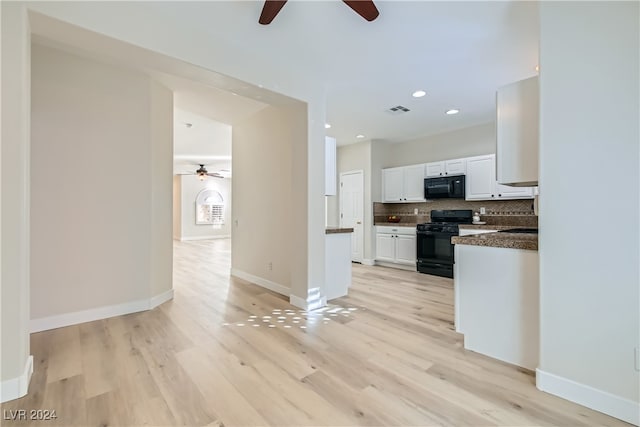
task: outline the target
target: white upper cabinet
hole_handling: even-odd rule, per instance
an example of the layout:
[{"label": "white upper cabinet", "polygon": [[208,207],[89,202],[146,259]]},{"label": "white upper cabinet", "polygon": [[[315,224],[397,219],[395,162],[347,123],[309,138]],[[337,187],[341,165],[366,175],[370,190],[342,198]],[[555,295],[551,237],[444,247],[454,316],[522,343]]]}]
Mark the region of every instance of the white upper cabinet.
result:
[{"label": "white upper cabinet", "polygon": [[534,189],[537,187],[519,187],[503,185],[496,182],[496,194],[498,199],[518,199],[533,198],[534,194]]},{"label": "white upper cabinet", "polygon": [[427,163],[426,166],[426,177],[434,177],[450,175],[464,175],[466,172],[466,159],[456,159],[444,161]]},{"label": "white upper cabinet", "polygon": [[491,200],[522,199],[533,198],[534,190],[532,187],[514,187],[498,184],[495,177],[495,154],[467,158],[466,191],[466,200]]},{"label": "white upper cabinet", "polygon": [[400,202],[404,197],[404,191],[403,187],[404,181],[404,168],[400,167],[396,168],[382,169],[383,189],[383,201],[388,202]]},{"label": "white upper cabinet", "polygon": [[538,77],[533,77],[499,88],[496,95],[497,177],[498,183],[516,186],[528,186],[537,185],[538,181],[539,113],[539,90]]},{"label": "white upper cabinet", "polygon": [[383,169],[382,174],[383,202],[401,202],[424,201],[424,184],[425,164],[420,164],[411,166]]},{"label": "white upper cabinet", "polygon": [[337,194],[337,176],[336,139],[331,137],[325,137],[325,195],[332,196]]},{"label": "white upper cabinet", "polygon": [[434,177],[443,176],[445,173],[445,163],[446,162],[442,161],[441,162],[437,162],[427,163],[426,166],[426,177]]},{"label": "white upper cabinet", "polygon": [[449,160],[445,162],[445,175],[462,175],[466,174],[466,159],[462,158],[464,159],[459,159]]},{"label": "white upper cabinet", "polygon": [[494,190],[495,184],[495,155],[487,155],[468,158],[466,163],[467,172],[465,181],[466,183],[466,200],[488,200],[495,199],[495,194]]},{"label": "white upper cabinet", "polygon": [[408,166],[404,168],[404,201],[424,201],[424,190],[425,166],[423,163],[418,165]]}]

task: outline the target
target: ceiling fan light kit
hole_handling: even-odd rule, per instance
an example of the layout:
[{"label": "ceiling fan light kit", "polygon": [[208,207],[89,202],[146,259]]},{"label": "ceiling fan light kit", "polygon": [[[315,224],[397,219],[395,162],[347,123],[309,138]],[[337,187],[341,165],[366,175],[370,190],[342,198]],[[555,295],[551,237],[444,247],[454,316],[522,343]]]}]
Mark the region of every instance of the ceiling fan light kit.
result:
[{"label": "ceiling fan light kit", "polygon": [[194,172],[188,173],[180,173],[177,175],[195,175],[201,180],[199,181],[204,181],[207,177],[224,178],[224,176],[218,173],[214,172],[212,173],[208,172],[204,165],[205,164],[199,164],[200,167]]},{"label": "ceiling fan light kit", "polygon": [[[374,20],[379,16],[379,12],[372,0],[343,0],[349,7],[366,20],[370,22]],[[270,24],[284,6],[287,0],[265,0],[263,8],[258,22],[263,25],[267,25]]]}]

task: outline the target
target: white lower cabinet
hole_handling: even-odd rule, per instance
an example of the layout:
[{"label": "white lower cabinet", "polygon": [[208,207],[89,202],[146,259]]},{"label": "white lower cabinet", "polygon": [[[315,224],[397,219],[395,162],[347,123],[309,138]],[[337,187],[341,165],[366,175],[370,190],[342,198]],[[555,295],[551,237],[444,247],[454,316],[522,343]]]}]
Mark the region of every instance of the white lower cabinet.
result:
[{"label": "white lower cabinet", "polygon": [[393,262],[395,261],[395,247],[396,243],[394,235],[390,234],[382,233],[377,233],[376,238],[376,251],[377,255],[375,259]]},{"label": "white lower cabinet", "polygon": [[402,227],[376,226],[376,260],[394,264],[407,265],[413,265],[415,268],[417,247],[416,229],[412,227]]},{"label": "white lower cabinet", "polygon": [[396,248],[396,262],[400,263],[411,264],[416,264],[417,244],[417,239],[416,235],[396,235],[395,250]]}]

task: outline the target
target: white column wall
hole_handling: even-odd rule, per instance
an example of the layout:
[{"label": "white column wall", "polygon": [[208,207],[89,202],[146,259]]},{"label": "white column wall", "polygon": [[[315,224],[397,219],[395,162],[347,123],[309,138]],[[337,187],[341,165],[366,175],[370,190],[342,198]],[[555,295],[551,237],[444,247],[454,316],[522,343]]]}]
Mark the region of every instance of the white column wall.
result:
[{"label": "white column wall", "polygon": [[0,314],[1,336],[0,359],[0,402],[17,398],[26,393],[30,374],[28,366],[30,349],[29,344],[29,199],[30,195],[29,174],[30,134],[29,120],[30,100],[30,34],[26,8],[21,3],[1,2],[1,150],[0,154],[1,210],[0,287],[1,310]]},{"label": "white column wall", "polygon": [[631,422],[638,423],[640,374],[634,364],[634,352],[640,345],[639,212],[639,117],[640,35],[638,2],[542,2],[540,6],[541,35],[540,52],[540,104],[541,112],[540,147],[540,229],[541,345],[538,384],[539,388]]}]

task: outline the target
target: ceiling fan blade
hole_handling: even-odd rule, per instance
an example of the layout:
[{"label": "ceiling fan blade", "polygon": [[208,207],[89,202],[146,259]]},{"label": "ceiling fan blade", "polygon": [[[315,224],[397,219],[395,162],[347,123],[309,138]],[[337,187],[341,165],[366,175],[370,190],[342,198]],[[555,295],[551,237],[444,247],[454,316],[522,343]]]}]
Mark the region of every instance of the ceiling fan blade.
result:
[{"label": "ceiling fan blade", "polygon": [[372,0],[342,0],[346,4],[367,21],[373,21],[379,16],[379,12]]},{"label": "ceiling fan blade", "polygon": [[287,1],[288,0],[265,0],[263,8],[259,19],[259,23],[263,25],[270,24],[280,11]]},{"label": "ceiling fan blade", "polygon": [[223,176],[217,173],[207,173],[208,176],[219,178],[224,178]]}]

